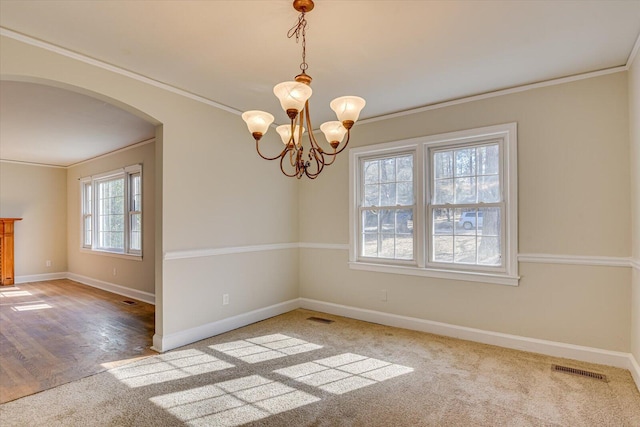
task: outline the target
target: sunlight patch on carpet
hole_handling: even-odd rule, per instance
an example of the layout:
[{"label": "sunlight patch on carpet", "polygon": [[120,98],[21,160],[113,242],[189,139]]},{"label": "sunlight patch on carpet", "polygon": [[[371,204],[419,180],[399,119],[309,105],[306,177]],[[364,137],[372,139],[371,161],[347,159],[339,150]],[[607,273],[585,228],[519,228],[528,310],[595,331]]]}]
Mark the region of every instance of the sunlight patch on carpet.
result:
[{"label": "sunlight patch on carpet", "polygon": [[180,420],[191,426],[237,426],[262,419],[276,414],[294,409],[321,400],[316,396],[297,390],[279,382],[273,381],[257,375],[252,375],[236,379],[154,397],[150,399],[154,404],[167,411]]},{"label": "sunlight patch on carpet", "polygon": [[287,356],[312,351],[323,347],[300,339],[290,337],[282,334],[273,334],[264,336],[209,346],[209,348],[239,359],[247,363],[251,364]]},{"label": "sunlight patch on carpet", "polygon": [[342,394],[387,380],[408,373],[413,372],[413,368],[395,364],[351,353],[346,353],[339,355],[293,366],[273,371],[276,373],[333,394]]},{"label": "sunlight patch on carpet", "polygon": [[196,375],[218,371],[235,367],[235,365],[229,363],[221,360],[211,355],[195,349],[176,351],[149,358],[137,363],[108,371],[126,385],[133,388],[171,381]]}]

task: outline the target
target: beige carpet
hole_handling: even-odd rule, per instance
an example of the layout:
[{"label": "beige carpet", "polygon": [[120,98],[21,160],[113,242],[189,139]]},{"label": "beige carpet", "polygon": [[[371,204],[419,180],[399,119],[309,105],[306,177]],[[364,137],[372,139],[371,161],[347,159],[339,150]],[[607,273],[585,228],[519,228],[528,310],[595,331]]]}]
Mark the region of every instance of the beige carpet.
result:
[{"label": "beige carpet", "polygon": [[[292,312],[169,352],[132,363],[0,406],[0,426],[176,426],[180,425],[227,426],[249,425],[262,426],[640,426],[640,395],[629,373],[625,370],[543,356],[362,322],[304,310]],[[605,374],[608,382],[552,371],[553,363]],[[336,321],[328,324],[306,320],[312,315]]]}]

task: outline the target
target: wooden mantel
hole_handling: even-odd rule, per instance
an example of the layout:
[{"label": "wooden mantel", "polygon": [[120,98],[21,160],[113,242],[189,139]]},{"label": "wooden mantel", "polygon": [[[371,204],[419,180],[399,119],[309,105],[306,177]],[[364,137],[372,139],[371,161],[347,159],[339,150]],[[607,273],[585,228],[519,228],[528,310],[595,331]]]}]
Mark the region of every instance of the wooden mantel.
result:
[{"label": "wooden mantel", "polygon": [[21,218],[0,218],[0,285],[5,286],[14,284],[14,222],[23,219]]}]

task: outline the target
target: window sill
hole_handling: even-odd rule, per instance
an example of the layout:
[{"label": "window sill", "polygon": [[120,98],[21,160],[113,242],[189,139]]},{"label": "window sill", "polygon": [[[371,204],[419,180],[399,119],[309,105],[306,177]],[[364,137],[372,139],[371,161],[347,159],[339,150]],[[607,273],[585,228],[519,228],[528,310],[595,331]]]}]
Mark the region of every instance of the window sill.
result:
[{"label": "window sill", "polygon": [[371,271],[385,273],[406,275],[428,277],[453,280],[477,282],[513,286],[518,286],[520,277],[501,274],[497,274],[476,272],[456,271],[428,268],[421,268],[410,266],[393,265],[358,262],[349,262],[349,267],[354,270]]},{"label": "window sill", "polygon": [[137,261],[142,261],[143,259],[142,255],[132,254],[120,253],[104,251],[81,248],[80,251],[82,253],[97,255],[106,256],[125,259]]}]

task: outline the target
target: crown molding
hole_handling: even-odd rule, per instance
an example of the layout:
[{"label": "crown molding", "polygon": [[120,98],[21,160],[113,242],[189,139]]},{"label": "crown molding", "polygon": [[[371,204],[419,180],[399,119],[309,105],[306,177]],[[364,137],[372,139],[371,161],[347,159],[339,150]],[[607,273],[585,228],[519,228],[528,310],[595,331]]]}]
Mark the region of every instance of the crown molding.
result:
[{"label": "crown molding", "polygon": [[633,64],[635,60],[638,56],[638,52],[640,49],[640,34],[639,34],[628,58],[626,65],[626,69],[628,70]]},{"label": "crown molding", "polygon": [[[142,82],[228,112],[237,115],[242,115],[240,111],[212,100],[151,78],[64,48],[0,26],[0,35],[65,56]],[[419,113],[423,112],[510,94],[597,77],[618,72],[627,71],[639,48],[639,43],[637,40],[635,46],[625,65],[606,69],[519,86],[489,92],[482,94],[459,98],[435,103],[421,107],[359,120],[357,124],[365,124]]]},{"label": "crown molding", "polygon": [[39,163],[20,161],[5,159],[0,159],[0,163],[9,163],[22,165],[29,166],[36,166],[54,168],[65,169],[67,170],[73,167],[77,166],[113,155],[135,148],[137,148],[147,144],[155,142],[155,137],[149,139],[138,142],[94,157],[75,163],[66,166],[45,164]]},{"label": "crown molding", "polygon": [[0,159],[0,163],[5,163],[22,165],[29,166],[45,167],[49,168],[66,169],[68,168],[65,166],[47,164],[30,162],[12,160],[8,159]]},{"label": "crown molding", "polygon": [[235,109],[219,103],[207,98],[154,79],[141,74],[130,71],[114,65],[53,44],[0,26],[0,35],[37,47],[101,68],[133,79],[156,87],[185,97],[231,113],[237,115],[243,114]]},{"label": "crown molding", "polygon": [[359,120],[356,125],[376,122],[415,114],[448,107],[492,98],[536,89],[551,86],[563,84],[625,71],[629,70],[627,65],[626,65],[576,75],[549,80],[539,82],[510,88],[493,91],[477,95],[469,96],[436,103],[412,109],[365,119]]}]

